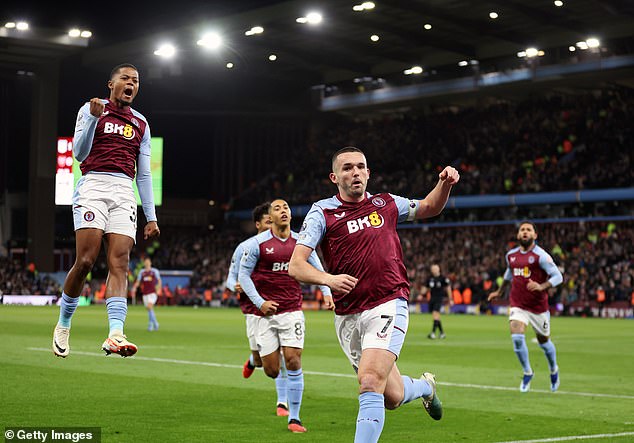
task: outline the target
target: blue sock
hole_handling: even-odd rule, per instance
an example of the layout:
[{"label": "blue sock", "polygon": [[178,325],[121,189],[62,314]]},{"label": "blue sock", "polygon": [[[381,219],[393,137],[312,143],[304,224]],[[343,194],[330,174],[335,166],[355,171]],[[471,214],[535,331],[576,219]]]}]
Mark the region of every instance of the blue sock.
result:
[{"label": "blue sock", "polygon": [[61,326],[71,328],[71,319],[78,305],[79,298],[73,298],[62,292],[62,300],[60,306],[60,313],[58,323]]},{"label": "blue sock", "polygon": [[280,362],[281,366],[278,376],[275,380],[277,395],[277,403],[283,403],[287,404],[287,380],[288,382],[287,373],[287,368],[286,370],[285,362],[282,357]]},{"label": "blue sock", "polygon": [[254,358],[253,354],[250,354],[249,357],[249,364],[251,367],[255,367]]},{"label": "blue sock", "polygon": [[109,322],[109,334],[116,330],[123,332],[124,323],[126,318],[127,310],[127,301],[126,297],[111,297],[106,300],[107,311]]},{"label": "blue sock", "polygon": [[304,387],[304,379],[302,370],[301,368],[297,370],[287,370],[288,377],[287,382],[287,394],[289,406],[289,421],[293,419],[301,421],[299,417]]},{"label": "blue sock", "polygon": [[401,376],[403,381],[404,387],[404,397],[401,405],[411,402],[413,400],[430,395],[432,393],[432,389],[426,380],[414,379],[408,376]]},{"label": "blue sock", "polygon": [[384,395],[374,392],[365,392],[359,395],[359,409],[354,443],[373,443],[378,441],[382,431],[385,419]]},{"label": "blue sock", "polygon": [[529,359],[528,349],[526,345],[525,338],[524,334],[512,334],[512,339],[514,347],[514,350],[521,364],[525,374],[533,374]]},{"label": "blue sock", "polygon": [[157,324],[157,322],[155,314],[153,310],[153,309],[148,311],[150,325],[156,326]]},{"label": "blue sock", "polygon": [[539,345],[543,350],[548,361],[550,372],[553,373],[557,371],[556,349],[554,344],[550,339],[545,343]]},{"label": "blue sock", "polygon": [[287,404],[287,383],[288,379],[281,371],[278,375],[275,380],[276,389],[277,393],[277,403],[283,403]]}]

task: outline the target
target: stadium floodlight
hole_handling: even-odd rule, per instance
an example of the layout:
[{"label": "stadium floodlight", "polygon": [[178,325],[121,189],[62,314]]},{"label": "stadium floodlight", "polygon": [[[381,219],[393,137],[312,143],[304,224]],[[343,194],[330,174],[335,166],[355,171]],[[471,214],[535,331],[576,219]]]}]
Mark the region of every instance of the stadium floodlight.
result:
[{"label": "stadium floodlight", "polygon": [[557,7],[561,7],[565,4],[564,3],[562,0],[555,0],[554,3],[555,6]]},{"label": "stadium floodlight", "polygon": [[497,12],[493,11],[489,13],[489,17],[492,19],[496,19],[500,16],[499,15]]},{"label": "stadium floodlight", "polygon": [[532,47],[525,49],[525,56],[529,58],[532,58],[538,56],[539,52],[540,51],[536,48]]},{"label": "stadium floodlight", "polygon": [[235,65],[231,62],[227,62],[229,63],[226,63],[226,68],[228,69],[232,69],[234,66]]},{"label": "stadium floodlight", "polygon": [[203,35],[201,39],[197,41],[197,44],[204,47],[208,49],[218,49],[222,43],[222,39],[218,33],[212,32],[208,32]]},{"label": "stadium floodlight", "polygon": [[317,12],[310,12],[305,16],[296,18],[296,22],[303,24],[316,25],[322,22],[323,18],[321,14]]},{"label": "stadium floodlight", "polygon": [[526,51],[521,51],[517,52],[517,57],[522,58],[527,56]]},{"label": "stadium floodlight", "polygon": [[318,24],[322,22],[323,18],[321,14],[317,12],[309,12],[306,16],[307,21],[309,25],[314,25]]},{"label": "stadium floodlight", "polygon": [[29,29],[29,24],[26,22],[21,21],[16,23],[16,29],[20,31],[25,31]]},{"label": "stadium floodlight", "polygon": [[597,38],[591,37],[586,40],[587,47],[590,48],[596,48],[600,46],[600,42]]},{"label": "stadium floodlight", "polygon": [[424,25],[424,29],[426,30],[430,30],[432,29],[432,25],[428,23]]},{"label": "stadium floodlight", "polygon": [[82,32],[81,30],[80,36],[83,38],[90,38],[92,36],[92,32],[87,30],[83,30]]},{"label": "stadium floodlight", "polygon": [[461,60],[463,61],[458,62],[458,66],[465,67],[463,66],[468,66],[469,62],[465,60]]},{"label": "stadium floodlight", "polygon": [[580,41],[576,43],[576,45],[579,49],[583,50],[587,50],[588,49],[588,45],[586,41]]},{"label": "stadium floodlight", "polygon": [[380,37],[378,35],[374,34],[370,36],[370,40],[374,42],[376,42],[380,40]]},{"label": "stadium floodlight", "polygon": [[14,29],[16,27],[16,23],[14,22],[7,22],[4,26],[5,28],[10,29]]},{"label": "stadium floodlight", "polygon": [[371,1],[367,1],[360,4],[354,5],[353,7],[353,11],[357,12],[361,12],[366,10],[370,10],[374,9],[376,5],[372,2]]},{"label": "stadium floodlight", "polygon": [[570,46],[568,47],[570,48],[568,48],[570,52],[572,52],[576,51],[576,47],[572,45]]},{"label": "stadium floodlight", "polygon": [[168,43],[163,43],[158,49],[154,51],[154,54],[160,57],[165,58],[169,58],[173,57],[176,53],[176,49],[172,44]]},{"label": "stadium floodlight", "polygon": [[80,29],[74,28],[75,29],[71,29],[68,33],[69,36],[75,38],[80,37],[81,31]]},{"label": "stadium floodlight", "polygon": [[420,66],[414,66],[411,68],[407,69],[403,71],[405,75],[420,74],[423,72],[423,68]]},{"label": "stadium floodlight", "polygon": [[268,58],[270,62],[271,61],[275,61],[277,60],[277,56],[274,54],[270,54]]},{"label": "stadium floodlight", "polygon": [[249,30],[245,32],[245,35],[249,36],[258,34],[262,34],[264,32],[264,28],[260,26],[254,26]]}]

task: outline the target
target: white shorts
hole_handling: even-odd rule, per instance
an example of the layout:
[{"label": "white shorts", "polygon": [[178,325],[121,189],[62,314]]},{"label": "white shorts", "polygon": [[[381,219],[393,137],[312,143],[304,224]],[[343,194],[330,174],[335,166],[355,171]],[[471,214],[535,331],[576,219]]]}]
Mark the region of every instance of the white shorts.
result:
[{"label": "white shorts", "polygon": [[510,311],[509,320],[515,320],[531,326],[535,332],[543,336],[550,337],[550,312],[548,311],[538,314],[516,307],[511,307]]},{"label": "white shorts", "polygon": [[342,349],[355,369],[358,369],[362,351],[369,348],[382,349],[388,350],[398,357],[402,348],[408,327],[409,317],[409,311],[407,301],[399,298],[380,305],[374,308],[357,314],[341,315],[335,315],[335,329]]},{"label": "white shorts", "polygon": [[245,314],[246,326],[246,332],[249,344],[250,350],[253,351],[258,351],[256,339],[256,333],[259,316],[252,314]]},{"label": "white shorts", "polygon": [[156,293],[150,293],[142,296],[144,306],[148,307],[148,304],[156,305],[156,304],[158,297]]},{"label": "white shorts", "polygon": [[303,349],[305,332],[305,321],[303,311],[293,311],[270,316],[258,317],[256,336],[257,347],[261,356],[266,356],[276,351],[281,347],[290,347]]},{"label": "white shorts", "polygon": [[108,233],[113,233],[125,235],[135,239],[137,226],[137,204],[131,179],[104,174],[89,174],[82,177],[77,184],[72,201],[74,224],[75,230],[86,228],[96,228]]}]

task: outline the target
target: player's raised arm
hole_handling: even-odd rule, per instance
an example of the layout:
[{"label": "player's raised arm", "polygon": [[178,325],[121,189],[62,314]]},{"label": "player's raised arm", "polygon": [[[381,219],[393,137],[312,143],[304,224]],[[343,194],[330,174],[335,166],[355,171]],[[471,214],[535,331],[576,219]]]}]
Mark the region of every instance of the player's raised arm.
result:
[{"label": "player's raised arm", "polygon": [[420,200],[418,208],[416,212],[415,218],[419,219],[432,217],[438,215],[445,206],[448,200],[451,189],[459,181],[460,176],[457,170],[452,167],[448,166],[443,169],[439,175],[439,179],[433,190],[422,200]]},{"label": "player's raised arm", "polygon": [[[78,162],[82,162],[89,156],[94,139],[95,131],[99,117],[103,111],[104,106],[100,99],[94,98],[89,102],[85,103],[80,109],[77,116],[73,140],[73,153]],[[101,105],[99,110],[99,105]]]}]

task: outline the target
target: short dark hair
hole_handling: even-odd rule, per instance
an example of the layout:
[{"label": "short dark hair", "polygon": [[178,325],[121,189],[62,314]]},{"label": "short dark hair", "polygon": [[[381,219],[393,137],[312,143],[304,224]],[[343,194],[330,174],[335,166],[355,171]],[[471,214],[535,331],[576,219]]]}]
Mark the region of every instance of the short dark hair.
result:
[{"label": "short dark hair", "polygon": [[334,164],[338,156],[344,153],[351,152],[356,152],[360,153],[364,155],[363,151],[358,148],[352,146],[349,146],[342,148],[335,152],[332,157],[331,161],[332,165],[332,169],[334,170]]},{"label": "short dark hair", "polygon": [[111,71],[109,79],[111,79],[118,73],[120,69],[125,68],[131,68],[137,71],[138,73],[138,68],[132,64],[128,63],[124,63],[116,66]]},{"label": "short dark hair", "polygon": [[252,212],[252,218],[254,223],[259,222],[262,220],[263,216],[268,214],[271,203],[269,202],[265,202],[255,207]]},{"label": "short dark hair", "polygon": [[518,230],[522,225],[527,224],[531,225],[536,233],[537,233],[537,228],[535,223],[529,220],[522,220],[518,225]]}]

